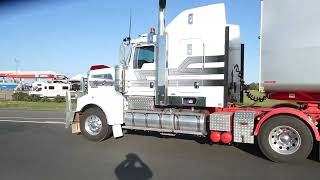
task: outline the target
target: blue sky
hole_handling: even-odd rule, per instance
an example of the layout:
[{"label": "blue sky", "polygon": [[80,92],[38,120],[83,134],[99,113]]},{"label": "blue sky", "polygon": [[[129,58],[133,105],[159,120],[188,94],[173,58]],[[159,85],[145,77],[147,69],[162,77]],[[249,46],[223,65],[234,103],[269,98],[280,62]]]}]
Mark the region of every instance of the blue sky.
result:
[{"label": "blue sky", "polygon": [[[71,76],[81,73],[85,74],[91,65],[98,64],[116,65],[118,63],[119,47],[122,40],[128,33],[128,27],[130,8],[132,12],[132,33],[133,37],[148,31],[150,27],[157,27],[158,7],[158,0],[119,0],[115,1],[107,0],[70,0],[58,1],[43,0],[38,3],[9,4],[5,6],[0,6],[0,71],[7,70],[15,70],[15,58],[20,61],[19,69],[23,71],[38,70],[50,70]],[[241,40],[246,45],[245,56],[245,80],[248,82],[258,81],[259,63],[259,42],[258,38],[259,34],[260,18],[260,0],[167,0],[166,19],[167,23],[183,10],[205,5],[222,2],[226,4],[227,18],[228,23],[233,24],[239,24],[241,29]]]}]

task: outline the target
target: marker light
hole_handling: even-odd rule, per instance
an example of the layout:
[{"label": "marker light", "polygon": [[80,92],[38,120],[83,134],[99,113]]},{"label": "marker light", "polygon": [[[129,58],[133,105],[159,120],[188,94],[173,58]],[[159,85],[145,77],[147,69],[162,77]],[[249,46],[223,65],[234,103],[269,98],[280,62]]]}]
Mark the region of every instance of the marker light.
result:
[{"label": "marker light", "polygon": [[96,70],[100,69],[111,68],[109,66],[103,65],[93,65],[95,66],[91,66],[90,70]]},{"label": "marker light", "polygon": [[155,28],[150,28],[150,33],[155,34]]}]

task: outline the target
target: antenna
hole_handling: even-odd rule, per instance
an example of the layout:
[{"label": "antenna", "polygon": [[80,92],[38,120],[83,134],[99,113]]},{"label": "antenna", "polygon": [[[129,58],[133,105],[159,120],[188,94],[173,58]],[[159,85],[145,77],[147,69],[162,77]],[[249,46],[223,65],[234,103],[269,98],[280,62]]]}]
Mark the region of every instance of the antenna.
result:
[{"label": "antenna", "polygon": [[131,37],[131,33],[132,19],[132,12],[130,8],[130,12],[129,25],[129,32],[128,39],[129,37],[128,41],[129,39],[129,43],[130,45]]}]

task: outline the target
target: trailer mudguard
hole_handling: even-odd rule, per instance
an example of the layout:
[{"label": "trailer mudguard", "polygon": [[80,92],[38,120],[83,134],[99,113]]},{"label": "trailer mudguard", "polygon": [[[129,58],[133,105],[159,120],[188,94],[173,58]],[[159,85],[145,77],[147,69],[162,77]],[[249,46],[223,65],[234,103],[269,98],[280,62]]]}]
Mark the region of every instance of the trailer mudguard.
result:
[{"label": "trailer mudguard", "polygon": [[273,116],[280,115],[280,114],[291,115],[299,118],[307,124],[309,128],[313,131],[315,139],[318,141],[320,141],[320,137],[318,129],[316,125],[311,121],[310,117],[301,111],[291,108],[278,108],[269,112],[262,117],[259,121],[255,128],[254,135],[257,136],[263,123],[269,119]]}]

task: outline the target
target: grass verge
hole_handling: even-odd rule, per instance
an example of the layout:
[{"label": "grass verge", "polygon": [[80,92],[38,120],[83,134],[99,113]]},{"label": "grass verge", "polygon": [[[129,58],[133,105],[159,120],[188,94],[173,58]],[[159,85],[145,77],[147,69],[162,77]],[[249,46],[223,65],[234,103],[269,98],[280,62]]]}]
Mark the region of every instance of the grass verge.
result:
[{"label": "grass verge", "polygon": [[3,109],[17,109],[36,110],[64,110],[65,108],[65,103],[47,102],[35,102],[17,101],[0,101],[0,108]]}]

